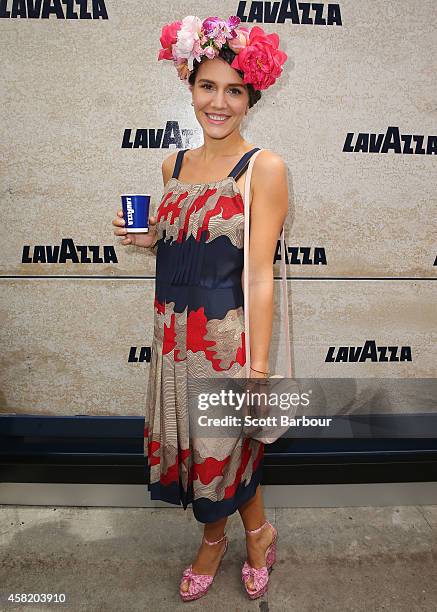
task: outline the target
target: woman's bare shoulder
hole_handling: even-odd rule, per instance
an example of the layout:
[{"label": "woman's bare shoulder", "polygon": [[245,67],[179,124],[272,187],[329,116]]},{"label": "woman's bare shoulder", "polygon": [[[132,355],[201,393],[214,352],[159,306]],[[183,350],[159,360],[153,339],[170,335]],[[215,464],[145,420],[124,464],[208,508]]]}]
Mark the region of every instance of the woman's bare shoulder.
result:
[{"label": "woman's bare shoulder", "polygon": [[287,171],[285,162],[280,155],[269,149],[262,149],[256,158],[253,167],[253,177],[254,189],[258,186],[264,186],[272,182],[286,177]]},{"label": "woman's bare shoulder", "polygon": [[162,164],[162,173],[164,186],[165,186],[172,174],[175,165],[176,159],[178,153],[177,149],[171,153],[163,159]]},{"label": "woman's bare shoulder", "polygon": [[166,169],[173,168],[176,161],[176,158],[179,151],[178,149],[177,149],[173,151],[163,159],[162,165],[163,169]]},{"label": "woman's bare shoulder", "polygon": [[285,162],[281,156],[275,152],[269,149],[262,149],[258,155],[256,159],[254,164],[254,168],[256,167],[262,172],[278,171],[285,167]]}]

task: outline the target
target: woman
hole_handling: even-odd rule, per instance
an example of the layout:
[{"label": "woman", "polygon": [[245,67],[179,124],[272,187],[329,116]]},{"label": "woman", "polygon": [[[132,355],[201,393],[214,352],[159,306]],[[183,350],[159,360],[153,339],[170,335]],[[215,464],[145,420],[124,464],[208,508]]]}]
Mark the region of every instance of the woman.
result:
[{"label": "woman", "polygon": [[[243,245],[245,172],[251,156],[259,149],[245,141],[240,132],[241,124],[248,111],[281,73],[286,56],[278,47],[277,34],[266,35],[259,26],[249,30],[238,28],[239,18],[234,16],[225,21],[215,17],[202,20],[191,16],[162,28],[160,59],[173,60],[180,78],[188,83],[196,117],[203,131],[204,144],[196,149],[172,153],[162,163],[164,193],[156,215],[149,218],[149,234],[130,234],[120,242],[150,248],[157,257],[154,332],[147,398],[144,449],[148,459],[149,483],[152,498],[186,506],[192,502],[195,517],[204,524],[204,536],[194,562],[182,574],[179,594],[184,601],[200,598],[208,591],[229,543],[224,531],[228,516],[238,510],[246,531],[247,559],[242,569],[242,579],[249,597],[255,599],[267,590],[269,571],[275,560],[276,530],[265,518],[260,482],[265,445],[257,440],[241,436],[237,439],[190,439],[187,421],[187,377],[245,377],[243,289]],[[250,194],[250,378],[264,378],[269,375],[269,354],[273,314],[273,262],[278,237],[287,214],[288,192],[286,168],[282,158],[268,150],[260,150],[253,167]],[[126,235],[122,210],[114,221],[116,235]]]}]

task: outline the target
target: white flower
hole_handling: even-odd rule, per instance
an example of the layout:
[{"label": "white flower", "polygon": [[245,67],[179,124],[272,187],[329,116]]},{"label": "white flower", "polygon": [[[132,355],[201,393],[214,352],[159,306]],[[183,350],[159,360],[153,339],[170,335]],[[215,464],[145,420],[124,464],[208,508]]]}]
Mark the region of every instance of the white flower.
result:
[{"label": "white flower", "polygon": [[177,33],[177,41],[175,45],[175,53],[177,57],[187,59],[190,72],[193,68],[193,63],[194,59],[200,60],[202,50],[200,46],[199,36],[202,25],[202,21],[197,16],[187,16],[182,20],[182,24]]}]

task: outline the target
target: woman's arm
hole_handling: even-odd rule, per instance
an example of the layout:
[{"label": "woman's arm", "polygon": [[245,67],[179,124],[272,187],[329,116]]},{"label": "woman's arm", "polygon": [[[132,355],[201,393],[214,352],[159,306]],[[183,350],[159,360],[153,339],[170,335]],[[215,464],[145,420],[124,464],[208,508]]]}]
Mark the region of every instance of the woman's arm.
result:
[{"label": "woman's arm", "polygon": [[249,276],[249,319],[251,366],[256,369],[264,372],[269,370],[269,353],[272,330],[274,295],[273,262],[278,239],[287,215],[288,205],[288,185],[286,165],[280,156],[268,150],[263,150],[257,157],[253,167],[252,182],[252,199],[250,207]]}]

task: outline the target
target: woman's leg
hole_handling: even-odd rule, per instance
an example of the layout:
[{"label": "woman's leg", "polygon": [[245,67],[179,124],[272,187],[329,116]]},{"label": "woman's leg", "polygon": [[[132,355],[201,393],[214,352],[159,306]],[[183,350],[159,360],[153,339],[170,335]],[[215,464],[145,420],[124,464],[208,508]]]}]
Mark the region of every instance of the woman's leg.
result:
[{"label": "woman's leg", "polygon": [[[215,545],[208,545],[202,541],[193,565],[193,572],[197,574],[204,574],[215,575],[225,546],[225,540]],[[225,526],[227,521],[227,517],[213,523],[206,523],[204,526],[204,537],[210,541],[215,541],[223,537]],[[181,590],[185,592],[189,590],[189,581],[186,580],[182,583]]]},{"label": "woman's leg", "polygon": [[[256,534],[246,534],[246,546],[248,563],[255,568],[262,568],[265,564],[265,553],[273,538],[272,530],[266,527]],[[255,495],[247,502],[239,507],[239,512],[246,530],[251,530],[256,529],[265,523],[266,519],[265,517],[261,486],[258,485]],[[253,588],[253,581],[251,578],[248,582],[249,588]]]}]

